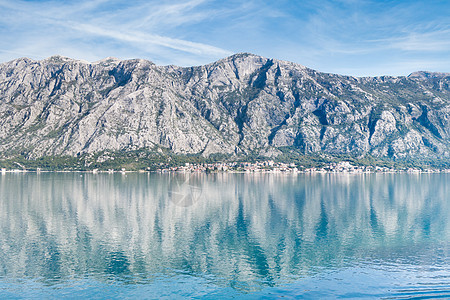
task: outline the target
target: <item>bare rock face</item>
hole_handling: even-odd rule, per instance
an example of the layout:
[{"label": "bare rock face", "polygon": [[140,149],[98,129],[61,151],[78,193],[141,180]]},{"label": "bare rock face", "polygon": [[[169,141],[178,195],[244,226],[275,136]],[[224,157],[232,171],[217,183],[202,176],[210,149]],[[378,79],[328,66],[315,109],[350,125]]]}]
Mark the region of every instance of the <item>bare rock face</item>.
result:
[{"label": "bare rock face", "polygon": [[448,158],[450,153],[450,74],[417,72],[405,77],[383,77],[360,78],[321,73],[296,64],[244,53],[235,55],[205,66],[185,68],[173,66],[157,66],[148,61],[138,59],[122,61],[111,58],[92,63],[56,56],[40,61],[23,58],[0,64],[0,152],[3,157],[20,154],[32,158],[48,155],[76,155],[106,150],[123,151],[146,149],[153,151],[164,148],[180,154],[242,154],[257,153],[276,157],[282,147],[290,147],[304,153],[348,154],[358,156],[369,154],[380,157],[403,158],[415,157]]}]

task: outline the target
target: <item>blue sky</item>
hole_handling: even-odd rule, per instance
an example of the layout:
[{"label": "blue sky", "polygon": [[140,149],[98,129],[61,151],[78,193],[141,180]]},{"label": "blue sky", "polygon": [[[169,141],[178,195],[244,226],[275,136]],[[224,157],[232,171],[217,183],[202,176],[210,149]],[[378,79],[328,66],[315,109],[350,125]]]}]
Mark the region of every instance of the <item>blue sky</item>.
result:
[{"label": "blue sky", "polygon": [[339,0],[330,1],[310,0],[244,1],[240,0],[218,1],[213,0],[161,1],[84,0],[70,1],[43,0],[38,1],[0,0],[0,63],[24,56],[34,59],[41,59],[57,54],[89,61],[94,61],[111,56],[121,58],[145,58],[161,65],[172,64],[184,66],[205,64],[238,52],[249,52],[268,57],[292,61],[320,71],[359,76],[386,75],[405,75],[418,70],[450,72],[450,1],[400,1]]}]

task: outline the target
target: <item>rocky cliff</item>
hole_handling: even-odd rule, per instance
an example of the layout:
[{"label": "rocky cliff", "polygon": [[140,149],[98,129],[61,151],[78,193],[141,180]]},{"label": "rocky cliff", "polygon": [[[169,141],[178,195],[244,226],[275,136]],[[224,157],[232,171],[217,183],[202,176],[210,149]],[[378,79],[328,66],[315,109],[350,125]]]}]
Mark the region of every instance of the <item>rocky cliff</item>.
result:
[{"label": "rocky cliff", "polygon": [[201,154],[205,156],[215,153],[235,155],[257,154],[274,157],[283,149],[294,149],[300,153],[324,153],[332,155],[350,154],[361,157],[365,155],[394,158],[450,158],[450,73],[417,72],[405,77],[392,77],[388,76],[359,78],[317,72],[297,64],[248,54],[238,54],[208,65],[195,67],[157,66],[149,61],[136,59],[121,61],[111,58],[92,63],[56,56],[40,61],[23,58],[0,64],[0,156],[5,157],[19,154],[31,158],[52,155],[78,155],[106,150],[125,151],[144,149],[155,151],[168,150],[180,154]]}]

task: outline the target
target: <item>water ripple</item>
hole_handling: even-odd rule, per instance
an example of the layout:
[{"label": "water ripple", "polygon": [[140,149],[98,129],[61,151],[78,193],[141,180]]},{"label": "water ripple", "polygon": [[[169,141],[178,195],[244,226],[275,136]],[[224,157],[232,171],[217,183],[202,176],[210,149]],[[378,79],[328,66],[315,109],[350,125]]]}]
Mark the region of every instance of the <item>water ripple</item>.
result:
[{"label": "water ripple", "polygon": [[[197,174],[186,179],[186,175],[128,174],[125,178],[119,174],[112,174],[42,173],[43,174],[0,175],[0,298],[20,297],[20,289],[29,289],[28,298],[67,296],[79,291],[84,296],[96,296],[103,287],[115,291],[105,294],[107,298],[151,292],[159,296],[226,297],[240,297],[280,295],[288,297],[321,298],[351,297],[356,298],[400,298],[449,297],[450,229],[449,174],[411,176],[406,174],[357,176],[319,175],[278,176],[274,174],[249,175],[241,174]],[[189,201],[173,199],[175,186],[178,198],[183,191],[189,191]]]}]

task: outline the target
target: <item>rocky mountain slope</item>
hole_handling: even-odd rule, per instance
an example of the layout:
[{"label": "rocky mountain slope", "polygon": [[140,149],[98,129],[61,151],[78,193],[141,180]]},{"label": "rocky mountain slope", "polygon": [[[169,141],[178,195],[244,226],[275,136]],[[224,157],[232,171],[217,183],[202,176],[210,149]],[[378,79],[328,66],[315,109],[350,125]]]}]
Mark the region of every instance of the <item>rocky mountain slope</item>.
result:
[{"label": "rocky mountain slope", "polygon": [[153,151],[164,149],[180,154],[201,154],[205,156],[215,153],[236,155],[256,154],[275,157],[282,149],[292,149],[300,153],[323,153],[334,155],[372,156],[395,158],[448,158],[450,154],[450,73],[417,72],[405,77],[392,77],[388,76],[359,78],[317,72],[297,64],[248,54],[237,54],[208,65],[195,67],[157,66],[149,61],[136,59],[121,61],[111,58],[92,63],[56,56],[40,61],[23,58],[0,64],[0,156],[7,157],[19,154],[29,158],[53,155],[78,155],[106,150],[123,151],[145,149]]}]

